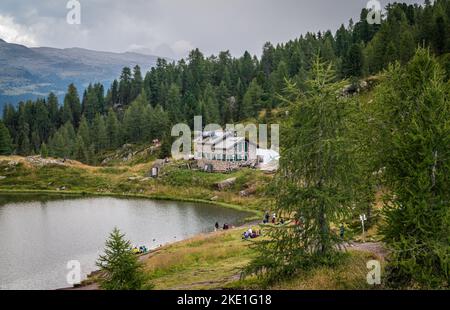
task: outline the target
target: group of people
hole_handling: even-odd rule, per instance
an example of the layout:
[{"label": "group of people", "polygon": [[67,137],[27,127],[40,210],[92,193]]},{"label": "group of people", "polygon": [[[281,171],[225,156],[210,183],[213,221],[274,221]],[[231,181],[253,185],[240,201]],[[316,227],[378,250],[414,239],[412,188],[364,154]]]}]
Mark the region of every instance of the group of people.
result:
[{"label": "group of people", "polygon": [[[228,230],[232,227],[229,224],[225,223],[224,224],[222,228],[224,230]],[[215,231],[218,231],[220,228],[220,226],[218,222],[216,222],[215,225]]]},{"label": "group of people", "polygon": [[261,237],[261,231],[253,231],[252,228],[249,228],[248,230],[243,233],[243,239],[254,239],[259,237],[260,235]]},{"label": "group of people", "polygon": [[148,250],[146,246],[144,245],[145,246],[141,246],[138,248],[139,247],[134,247],[132,250],[133,253],[137,255],[142,254],[144,254],[148,252]]},{"label": "group of people", "polygon": [[[271,223],[273,224],[277,224],[277,216],[274,212],[271,218],[270,215],[269,211],[266,211],[263,220],[263,224],[267,224]],[[283,218],[281,218],[278,224],[279,224],[283,225],[285,222]]]}]

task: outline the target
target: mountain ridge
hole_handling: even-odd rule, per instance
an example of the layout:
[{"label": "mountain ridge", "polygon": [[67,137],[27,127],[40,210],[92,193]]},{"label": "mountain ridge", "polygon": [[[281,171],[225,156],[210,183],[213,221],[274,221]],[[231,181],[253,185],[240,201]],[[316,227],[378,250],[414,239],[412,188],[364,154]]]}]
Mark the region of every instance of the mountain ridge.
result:
[{"label": "mountain ridge", "polygon": [[0,108],[9,103],[16,105],[21,101],[47,96],[49,92],[54,92],[61,100],[69,84],[75,84],[80,94],[91,83],[103,83],[107,88],[111,82],[119,76],[124,66],[133,67],[138,64],[144,73],[156,64],[158,56],[142,54],[134,52],[124,52],[120,53],[99,51],[76,47],[69,48],[37,47],[27,47],[23,45],[7,42],[0,38],[0,76]]}]

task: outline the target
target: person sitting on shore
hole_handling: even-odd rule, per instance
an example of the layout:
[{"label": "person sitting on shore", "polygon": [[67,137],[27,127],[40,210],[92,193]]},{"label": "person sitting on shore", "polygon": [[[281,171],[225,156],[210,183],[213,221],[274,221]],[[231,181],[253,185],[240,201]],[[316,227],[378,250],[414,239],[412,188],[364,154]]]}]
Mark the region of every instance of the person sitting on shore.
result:
[{"label": "person sitting on shore", "polygon": [[223,230],[228,230],[229,229],[229,225],[225,223],[223,226]]},{"label": "person sitting on shore", "polygon": [[257,238],[261,236],[261,231],[253,231],[250,237],[253,239]]},{"label": "person sitting on shore", "polygon": [[250,236],[249,237],[248,231],[245,231],[243,234],[243,239],[247,240]]}]

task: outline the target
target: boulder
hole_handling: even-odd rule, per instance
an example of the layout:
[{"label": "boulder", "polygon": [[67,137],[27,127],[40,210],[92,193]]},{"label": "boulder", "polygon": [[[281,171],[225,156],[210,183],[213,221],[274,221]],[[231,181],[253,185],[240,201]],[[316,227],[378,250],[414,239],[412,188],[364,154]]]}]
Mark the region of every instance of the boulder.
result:
[{"label": "boulder", "polygon": [[230,178],[223,181],[216,183],[215,186],[217,189],[221,191],[229,188],[233,186],[236,182],[236,178]]},{"label": "boulder", "polygon": [[256,186],[252,186],[248,188],[239,192],[239,195],[242,197],[247,197],[252,195],[256,193],[257,189],[256,190]]}]

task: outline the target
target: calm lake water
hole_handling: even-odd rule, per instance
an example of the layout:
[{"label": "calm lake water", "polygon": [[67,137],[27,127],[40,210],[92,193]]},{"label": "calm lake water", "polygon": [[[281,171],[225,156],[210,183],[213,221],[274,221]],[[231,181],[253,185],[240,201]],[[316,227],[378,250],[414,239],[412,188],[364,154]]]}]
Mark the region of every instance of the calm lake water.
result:
[{"label": "calm lake water", "polygon": [[199,233],[213,231],[215,222],[238,224],[249,214],[235,210],[209,205],[136,199],[96,198],[60,199],[39,197],[27,198],[0,196],[0,289],[55,289],[69,286],[66,281],[68,261],[78,260],[81,264],[83,278],[92,271],[96,270],[95,261],[102,252],[105,240],[114,227],[118,227],[135,246],[145,245],[149,248],[155,248],[165,244],[185,239]]}]

